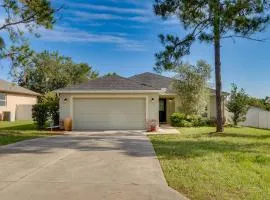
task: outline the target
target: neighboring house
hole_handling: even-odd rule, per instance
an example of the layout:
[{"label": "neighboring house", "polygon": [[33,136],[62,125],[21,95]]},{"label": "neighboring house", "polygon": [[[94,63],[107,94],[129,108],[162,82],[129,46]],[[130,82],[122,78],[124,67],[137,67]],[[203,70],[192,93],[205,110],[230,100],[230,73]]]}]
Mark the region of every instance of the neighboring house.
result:
[{"label": "neighboring house", "polygon": [[[147,121],[154,120],[160,123],[169,123],[169,119],[172,113],[179,111],[180,100],[176,93],[173,91],[172,86],[173,79],[163,76],[147,72],[127,78],[116,76],[103,77],[78,85],[57,90],[60,97],[60,121],[70,116],[73,120],[73,129],[78,130],[89,130],[124,129],[145,129]],[[216,118],[216,107],[214,90],[211,90],[208,105],[206,109],[206,114],[208,118]],[[223,112],[225,109],[223,103]]]},{"label": "neighboring house", "polygon": [[16,85],[3,80],[0,80],[0,115],[3,120],[3,116],[5,112],[6,114],[8,119],[6,119],[12,121],[19,120],[31,120],[32,118],[32,106],[37,103],[37,97],[41,95],[40,94]]}]

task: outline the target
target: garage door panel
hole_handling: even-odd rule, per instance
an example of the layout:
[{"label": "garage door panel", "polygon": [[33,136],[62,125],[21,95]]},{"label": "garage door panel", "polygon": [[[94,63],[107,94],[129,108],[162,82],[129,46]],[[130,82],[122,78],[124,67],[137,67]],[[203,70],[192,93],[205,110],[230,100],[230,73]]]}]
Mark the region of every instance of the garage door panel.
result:
[{"label": "garage door panel", "polygon": [[146,113],[145,97],[140,99],[74,99],[74,128],[77,129],[93,130],[102,129],[102,130],[107,129],[145,129],[145,111]]},{"label": "garage door panel", "polygon": [[[90,100],[92,101],[85,99],[87,100],[75,100],[77,105],[80,104],[80,106],[77,106],[75,105],[78,112],[82,112],[96,114],[121,113],[124,111],[120,110],[119,109],[119,105],[124,108],[128,108],[129,109],[129,113],[136,113],[140,114],[143,112],[145,112],[145,104],[141,104],[142,100],[126,100],[127,102],[119,100],[120,101],[114,100]],[[133,105],[129,102],[133,102]],[[90,108],[91,109],[86,109],[86,108]],[[102,105],[102,110],[101,108]]]},{"label": "garage door panel", "polygon": [[142,117],[137,115],[133,118],[131,117],[127,117],[123,116],[121,117],[117,116],[117,118],[115,117],[102,117],[103,119],[102,121],[97,118],[88,118],[86,115],[85,119],[76,120],[78,121],[76,122],[84,123],[88,122],[89,123],[96,123],[105,122],[109,123],[111,122],[118,123],[116,122],[122,123],[124,121],[132,121],[133,123],[137,122],[140,123],[144,122],[144,119],[133,119],[135,118],[137,118]]}]

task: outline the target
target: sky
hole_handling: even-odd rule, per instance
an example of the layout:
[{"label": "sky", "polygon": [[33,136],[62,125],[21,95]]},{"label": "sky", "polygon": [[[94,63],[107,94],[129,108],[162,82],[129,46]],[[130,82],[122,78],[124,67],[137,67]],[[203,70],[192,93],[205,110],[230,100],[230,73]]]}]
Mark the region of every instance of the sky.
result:
[{"label": "sky", "polygon": [[[31,45],[33,49],[39,52],[44,50],[57,51],[62,55],[69,56],[76,62],[84,62],[90,65],[102,75],[106,73],[113,72],[126,77],[145,72],[152,72],[155,65],[155,54],[163,49],[157,35],[170,33],[183,37],[186,33],[179,22],[174,18],[164,21],[153,13],[153,0],[87,0],[52,0],[54,7],[65,6],[57,15],[57,21],[53,30],[39,29],[37,32],[41,35],[40,39],[30,36]],[[230,91],[231,87],[231,83],[236,83],[239,87],[244,88],[249,95],[262,98],[270,95],[270,40],[265,42],[259,42],[240,39],[234,40],[228,39],[222,41],[221,57],[222,61],[222,73],[223,87],[224,91]],[[193,64],[198,60],[203,59],[214,67],[214,62],[213,45],[207,44],[195,43],[192,48],[190,55],[185,57],[184,60]],[[9,74],[9,65],[5,62],[0,63],[0,79],[12,80]],[[263,33],[256,35],[259,38],[270,38],[270,28]],[[214,78],[211,78],[211,85],[214,85]]]}]

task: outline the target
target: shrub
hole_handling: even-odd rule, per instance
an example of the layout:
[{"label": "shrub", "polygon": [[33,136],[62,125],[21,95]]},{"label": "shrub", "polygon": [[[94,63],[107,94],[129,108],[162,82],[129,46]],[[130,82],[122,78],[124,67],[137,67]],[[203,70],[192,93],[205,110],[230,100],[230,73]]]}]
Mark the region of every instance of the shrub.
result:
[{"label": "shrub", "polygon": [[50,116],[54,123],[54,125],[59,124],[59,98],[56,93],[51,92],[47,92],[41,99],[41,103],[44,104],[46,104],[48,109],[48,115]]},{"label": "shrub", "polygon": [[37,104],[33,106],[32,113],[33,120],[36,122],[38,128],[40,129],[44,129],[46,125],[46,122],[48,118],[48,106],[45,104]]},{"label": "shrub", "polygon": [[171,125],[177,127],[195,127],[206,126],[210,125],[210,120],[208,118],[204,118],[198,115],[186,115],[182,113],[173,113],[171,116]]},{"label": "shrub", "polygon": [[200,119],[200,126],[211,126],[211,120],[205,117],[204,117]]},{"label": "shrub", "polygon": [[178,127],[182,127],[183,124],[182,121],[185,120],[186,117],[185,114],[179,113],[173,113],[170,118],[172,126]]},{"label": "shrub", "polygon": [[181,124],[182,126],[180,127],[191,127],[194,125],[192,123],[186,120],[182,120]]}]

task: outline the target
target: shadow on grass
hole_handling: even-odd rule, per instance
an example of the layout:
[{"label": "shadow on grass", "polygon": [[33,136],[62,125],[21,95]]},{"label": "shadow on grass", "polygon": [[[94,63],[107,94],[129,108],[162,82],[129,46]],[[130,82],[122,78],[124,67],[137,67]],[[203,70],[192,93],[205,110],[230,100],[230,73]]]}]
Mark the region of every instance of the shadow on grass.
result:
[{"label": "shadow on grass", "polygon": [[257,134],[259,135],[253,134],[254,135],[249,134],[233,133],[217,133],[213,132],[208,134],[210,135],[208,136],[215,137],[225,137],[240,138],[258,139],[268,139],[270,138],[270,134],[264,134],[266,135],[259,134],[261,135]]}]

